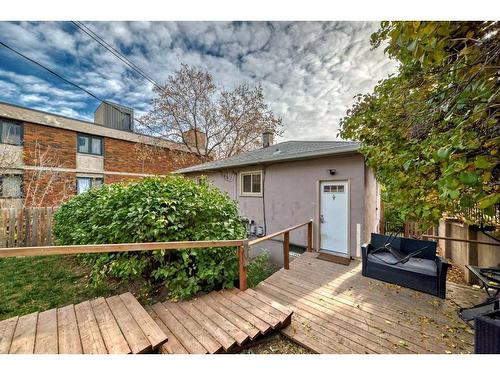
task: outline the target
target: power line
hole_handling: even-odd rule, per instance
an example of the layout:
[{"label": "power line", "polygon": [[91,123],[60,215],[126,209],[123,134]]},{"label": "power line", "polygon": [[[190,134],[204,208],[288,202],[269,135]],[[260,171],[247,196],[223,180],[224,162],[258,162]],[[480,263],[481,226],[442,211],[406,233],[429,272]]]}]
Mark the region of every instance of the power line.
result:
[{"label": "power line", "polygon": [[1,45],[9,50],[36,65],[42,68],[62,80],[66,83],[75,87],[85,92],[97,100],[101,102],[104,102],[104,100],[100,98],[91,92],[75,83],[72,82],[62,76],[56,72],[47,67],[31,58],[18,51],[1,41],[0,40],[0,45]]},{"label": "power line", "polygon": [[[6,48],[12,52],[23,58],[40,67],[57,77],[66,83],[79,89],[83,91],[95,99],[102,103],[105,103],[117,110],[122,114],[129,115],[129,114],[122,111],[122,110],[112,103],[103,99],[84,88],[73,82],[67,79],[58,73],[35,60],[27,56],[10,46],[0,40],[0,45]],[[133,120],[138,121],[142,126],[143,124],[141,121],[134,117]]]},{"label": "power line", "polygon": [[78,21],[71,21],[73,24],[75,26],[83,32],[90,37],[104,48],[110,52],[128,66],[160,90],[165,92],[164,88],[156,81],[135,64],[131,61],[119,51],[82,22]]},{"label": "power line", "polygon": [[[151,83],[158,89],[164,93],[168,96],[170,96],[166,90],[161,85],[134,63],[125,56],[118,50],[112,45],[105,40],[89,27],[80,21],[71,21],[73,25],[83,32],[95,41],[104,48],[110,52],[121,61],[141,76]],[[161,137],[165,136],[162,133],[152,127],[148,124],[145,124],[139,121],[139,123],[147,128],[154,133],[158,134]]]}]

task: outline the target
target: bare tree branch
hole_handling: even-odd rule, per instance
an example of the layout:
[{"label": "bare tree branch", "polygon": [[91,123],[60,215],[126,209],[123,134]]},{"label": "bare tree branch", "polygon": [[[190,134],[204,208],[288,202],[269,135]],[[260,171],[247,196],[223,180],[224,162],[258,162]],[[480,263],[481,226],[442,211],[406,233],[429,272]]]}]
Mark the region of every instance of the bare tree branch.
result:
[{"label": "bare tree branch", "polygon": [[[150,110],[140,121],[151,131],[167,139],[183,142],[189,150],[218,159],[232,156],[259,147],[262,133],[268,131],[278,135],[282,134],[282,120],[274,115],[264,100],[263,88],[259,85],[254,87],[244,84],[238,86],[232,90],[222,90],[218,89],[210,73],[182,64],[180,70],[170,77],[161,89],[154,89],[156,96],[152,101]],[[196,135],[191,143],[184,135],[189,129],[205,133],[206,144],[202,144]]]}]

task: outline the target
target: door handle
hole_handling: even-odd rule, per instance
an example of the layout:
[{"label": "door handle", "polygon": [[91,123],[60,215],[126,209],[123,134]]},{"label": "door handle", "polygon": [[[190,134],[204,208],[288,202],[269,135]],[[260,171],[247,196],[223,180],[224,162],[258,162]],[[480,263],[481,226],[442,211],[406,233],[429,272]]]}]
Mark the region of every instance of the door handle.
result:
[{"label": "door handle", "polygon": [[324,217],[322,213],[320,216],[320,223],[325,223]]}]

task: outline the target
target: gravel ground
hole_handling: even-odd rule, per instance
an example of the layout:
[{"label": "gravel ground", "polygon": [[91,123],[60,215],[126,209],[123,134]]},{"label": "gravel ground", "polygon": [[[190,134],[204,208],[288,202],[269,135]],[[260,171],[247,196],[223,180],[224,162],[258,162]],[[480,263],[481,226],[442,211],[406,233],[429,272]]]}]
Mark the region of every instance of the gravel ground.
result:
[{"label": "gravel ground", "polygon": [[296,344],[282,335],[276,335],[265,341],[243,350],[240,354],[312,354],[312,352],[305,348],[301,346]]}]

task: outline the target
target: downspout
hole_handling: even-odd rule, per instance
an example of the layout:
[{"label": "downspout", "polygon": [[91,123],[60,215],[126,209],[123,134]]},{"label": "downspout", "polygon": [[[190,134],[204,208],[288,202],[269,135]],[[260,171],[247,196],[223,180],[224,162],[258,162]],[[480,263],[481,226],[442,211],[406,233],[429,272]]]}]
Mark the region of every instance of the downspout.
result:
[{"label": "downspout", "polygon": [[262,198],[263,218],[263,235],[267,235],[266,214],[265,195],[265,183],[266,169],[265,165],[262,165]]}]

